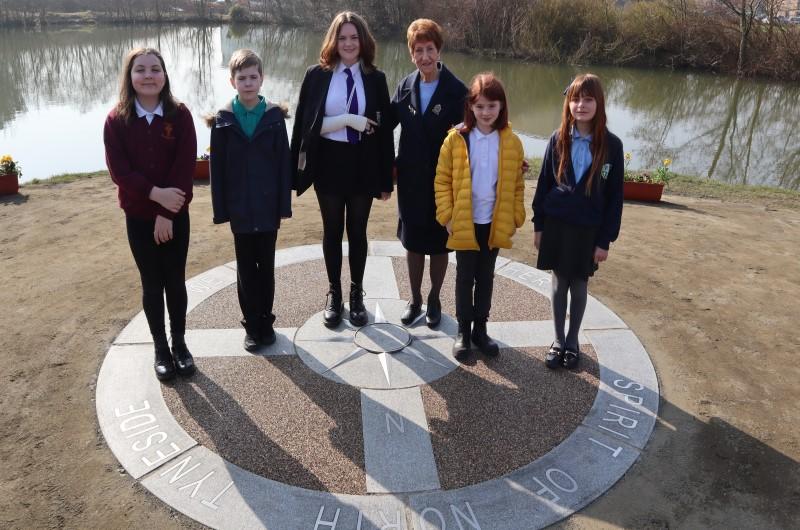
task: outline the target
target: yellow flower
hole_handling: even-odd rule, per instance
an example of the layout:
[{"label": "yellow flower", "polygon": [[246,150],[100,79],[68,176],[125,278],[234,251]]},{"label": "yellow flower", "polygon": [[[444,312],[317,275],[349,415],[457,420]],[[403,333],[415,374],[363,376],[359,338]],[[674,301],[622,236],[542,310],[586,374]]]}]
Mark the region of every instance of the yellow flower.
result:
[{"label": "yellow flower", "polygon": [[630,161],[632,158],[632,154],[630,152],[626,152],[628,153],[625,153],[624,157],[626,161]]},{"label": "yellow flower", "polygon": [[0,163],[6,163],[13,162],[11,155],[5,155],[0,158]]},{"label": "yellow flower", "polygon": [[671,165],[672,161],[672,160],[668,158],[663,160],[663,164],[665,167],[669,167]]}]

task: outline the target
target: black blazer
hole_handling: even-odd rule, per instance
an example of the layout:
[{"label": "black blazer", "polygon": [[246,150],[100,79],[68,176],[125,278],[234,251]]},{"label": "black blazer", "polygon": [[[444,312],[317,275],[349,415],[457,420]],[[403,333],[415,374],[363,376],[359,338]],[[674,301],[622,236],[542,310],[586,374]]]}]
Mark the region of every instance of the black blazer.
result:
[{"label": "black blazer", "polygon": [[[294,172],[293,187],[299,196],[312,185],[318,173],[319,159],[320,133],[328,90],[333,72],[318,65],[313,65],[307,69],[301,86],[298,104],[296,111],[291,142],[292,166]],[[393,191],[392,172],[394,149],[392,128],[385,126],[391,111],[386,80],[384,73],[376,69],[369,73],[362,69],[361,73],[366,98],[365,116],[379,124],[374,134],[363,135],[360,143],[361,171],[375,176],[370,181],[371,185],[367,192],[377,197],[383,192]]]},{"label": "black blazer", "polygon": [[464,105],[467,89],[463,82],[442,65],[436,89],[424,113],[420,111],[419,94],[420,75],[418,70],[401,80],[392,99],[392,128],[398,123],[402,126],[396,163],[398,176],[398,205],[401,219],[408,225],[426,226],[435,216],[434,179],[441,146],[449,130],[464,119]]}]

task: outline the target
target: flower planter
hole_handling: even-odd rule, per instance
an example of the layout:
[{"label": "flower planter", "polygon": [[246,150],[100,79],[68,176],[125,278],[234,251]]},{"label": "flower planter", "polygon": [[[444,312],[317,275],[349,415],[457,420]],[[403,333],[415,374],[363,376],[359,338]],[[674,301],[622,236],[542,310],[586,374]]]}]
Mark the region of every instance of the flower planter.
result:
[{"label": "flower planter", "polygon": [[205,180],[209,179],[210,172],[209,169],[209,160],[198,159],[196,162],[194,178],[200,180]]},{"label": "flower planter", "polygon": [[663,183],[629,182],[624,182],[623,193],[624,200],[632,200],[646,202],[660,202],[664,186]]},{"label": "flower planter", "polygon": [[0,177],[0,195],[5,195],[16,194],[19,190],[19,185],[17,173],[1,174]]}]

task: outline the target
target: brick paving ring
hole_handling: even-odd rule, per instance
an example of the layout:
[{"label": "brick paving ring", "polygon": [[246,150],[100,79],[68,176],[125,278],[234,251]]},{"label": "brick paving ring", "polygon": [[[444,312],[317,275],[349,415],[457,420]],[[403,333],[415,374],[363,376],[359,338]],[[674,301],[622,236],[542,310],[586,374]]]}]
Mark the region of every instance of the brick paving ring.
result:
[{"label": "brick paving ring", "polygon": [[372,241],[364,281],[370,324],[358,329],[345,320],[335,330],[323,327],[316,286],[326,283],[319,244],[279,250],[276,255],[278,322],[276,343],[255,355],[244,352],[235,299],[235,262],[217,267],[187,281],[189,326],[186,338],[200,368],[194,377],[161,386],[152,373],[152,341],[142,312],[122,330],[108,351],[98,376],[96,404],[99,423],[108,445],[128,473],[171,507],[210,527],[333,530],[531,529],[545,527],[579,510],[607,491],[640,457],[655,424],[659,399],[658,380],[646,350],[625,323],[593,297],[589,298],[580,340],[585,353],[579,373],[547,370],[541,362],[553,335],[548,313],[549,275],[521,263],[498,258],[490,334],[501,345],[501,357],[489,360],[475,354],[462,366],[449,355],[458,325],[452,317],[452,268],[442,291],[442,322],[437,330],[426,328],[423,315],[406,327],[399,323],[406,304],[404,251],[398,243]]}]

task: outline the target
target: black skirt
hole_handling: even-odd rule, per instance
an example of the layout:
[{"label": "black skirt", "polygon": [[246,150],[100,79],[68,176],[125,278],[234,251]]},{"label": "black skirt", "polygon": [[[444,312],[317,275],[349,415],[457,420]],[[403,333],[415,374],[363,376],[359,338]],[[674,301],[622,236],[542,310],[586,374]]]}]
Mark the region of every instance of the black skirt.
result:
[{"label": "black skirt", "polygon": [[452,251],[445,246],[449,235],[445,228],[434,221],[424,226],[409,225],[400,218],[398,221],[397,236],[403,246],[406,250],[420,254],[429,255],[445,254]]},{"label": "black skirt", "polygon": [[354,144],[332,140],[325,138],[320,138],[318,173],[314,183],[315,191],[328,195],[346,196],[351,195],[370,195],[369,189],[364,181],[360,162],[361,156],[361,143]]},{"label": "black skirt", "polygon": [[598,267],[594,262],[596,228],[569,224],[558,219],[548,217],[545,222],[539,249],[536,267],[541,270],[554,270],[557,274],[570,278],[581,278],[586,279],[593,275]]}]

